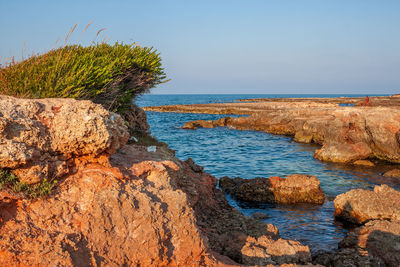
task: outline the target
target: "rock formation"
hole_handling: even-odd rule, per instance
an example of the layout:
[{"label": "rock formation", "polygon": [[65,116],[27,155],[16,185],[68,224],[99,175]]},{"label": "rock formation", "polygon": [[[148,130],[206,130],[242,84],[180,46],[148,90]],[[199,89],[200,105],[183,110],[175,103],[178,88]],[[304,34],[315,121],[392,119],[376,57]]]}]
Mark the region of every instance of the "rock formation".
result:
[{"label": "rock formation", "polygon": [[69,173],[73,167],[72,158],[88,155],[95,157],[103,153],[113,153],[127,142],[129,136],[124,122],[119,115],[107,111],[101,106],[88,101],[78,101],[71,99],[19,99],[0,95],[0,168],[9,168],[23,181],[29,184],[36,183],[45,178],[58,178]]},{"label": "rock formation", "polygon": [[324,193],[320,187],[320,183],[316,176],[295,174],[293,175],[286,176],[286,179],[279,177],[247,179],[238,178],[232,179],[228,177],[221,177],[219,184],[223,191],[231,195],[240,201],[259,203],[279,203],[283,204],[306,203],[323,204],[325,199]]},{"label": "rock formation", "polygon": [[[155,152],[148,152],[147,146],[135,145],[124,145],[129,137],[124,121],[119,117],[88,101],[78,101],[67,99],[30,100],[1,97],[1,113],[0,120],[1,148],[0,157],[1,167],[11,169],[21,180],[33,183],[52,174],[58,177],[59,182],[54,192],[46,198],[30,200],[4,186],[0,192],[0,266],[167,266],[234,266],[238,264],[253,265],[296,263],[308,263],[311,259],[309,248],[296,241],[280,238],[276,226],[265,224],[245,216],[229,205],[221,191],[216,188],[217,180],[205,172],[191,160],[184,162],[177,159],[167,147],[156,147]],[[58,171],[57,164],[66,164],[66,171]]]},{"label": "rock formation", "polygon": [[335,216],[350,222],[359,224],[363,224],[371,220],[383,220],[400,221],[400,192],[386,185],[382,185],[380,186],[375,186],[374,191],[359,189],[355,189],[337,196],[334,201],[335,212]]}]

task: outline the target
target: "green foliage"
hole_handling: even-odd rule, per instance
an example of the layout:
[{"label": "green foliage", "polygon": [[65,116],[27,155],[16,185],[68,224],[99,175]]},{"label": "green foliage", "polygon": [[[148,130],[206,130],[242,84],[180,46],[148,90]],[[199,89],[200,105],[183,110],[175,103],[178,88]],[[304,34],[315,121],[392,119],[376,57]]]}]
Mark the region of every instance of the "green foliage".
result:
[{"label": "green foliage", "polygon": [[50,194],[58,181],[49,181],[46,179],[42,180],[41,183],[33,185],[29,185],[23,182],[20,182],[18,178],[8,170],[0,169],[0,190],[5,186],[11,188],[14,192],[19,193],[23,193],[26,197],[30,199],[34,199],[40,197],[44,197]]},{"label": "green foliage", "polygon": [[54,97],[84,99],[89,99],[101,104],[110,109],[121,113],[136,95],[146,92],[150,88],[166,81],[166,77],[161,64],[161,59],[157,51],[151,48],[129,45],[117,42],[113,45],[102,43],[84,47],[77,45],[69,45],[53,50],[41,55],[35,55],[21,62],[12,62],[0,68],[0,94],[31,98],[43,98]]}]

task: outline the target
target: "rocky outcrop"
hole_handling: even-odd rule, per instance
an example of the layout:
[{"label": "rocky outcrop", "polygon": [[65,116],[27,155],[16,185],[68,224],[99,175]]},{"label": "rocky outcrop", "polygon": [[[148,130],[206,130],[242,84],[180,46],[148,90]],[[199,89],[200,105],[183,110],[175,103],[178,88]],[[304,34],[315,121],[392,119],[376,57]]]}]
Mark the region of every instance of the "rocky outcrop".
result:
[{"label": "rocky outcrop", "polygon": [[72,158],[88,155],[95,157],[103,153],[113,153],[124,145],[129,138],[126,126],[119,115],[105,110],[101,105],[96,105],[89,101],[78,101],[71,99],[46,99],[34,100],[0,96],[0,168],[9,168],[23,181],[30,184],[39,182],[43,178],[58,178],[69,173],[73,169]]},{"label": "rocky outcrop", "polygon": [[[60,178],[55,191],[47,197],[31,201],[5,187],[0,190],[0,266],[160,266],[216,266],[257,265],[295,263],[308,263],[311,259],[309,248],[296,241],[280,238],[277,228],[270,224],[265,224],[245,216],[229,205],[222,192],[216,188],[217,179],[205,172],[191,160],[184,162],[177,159],[172,151],[162,145],[151,150],[141,145],[124,145],[127,138],[127,130],[121,118],[88,101],[62,100],[22,100],[11,98],[2,98],[5,109],[1,111],[3,151],[16,151],[8,155],[2,154],[1,162],[16,173],[21,169],[27,168],[38,161],[37,154],[47,164],[51,164],[50,159],[56,158],[65,161],[72,170]],[[24,131],[28,126],[33,132]],[[19,131],[16,125],[23,125]],[[16,150],[18,144],[22,150]],[[43,171],[43,177],[49,174]]]},{"label": "rocky outcrop", "polygon": [[363,224],[371,220],[383,220],[400,221],[400,192],[386,185],[382,185],[380,186],[375,186],[374,191],[359,189],[355,189],[337,196],[334,201],[335,212],[335,216],[350,222],[359,224]]},{"label": "rocky outcrop", "polygon": [[221,189],[225,192],[231,195],[240,201],[260,203],[280,203],[284,204],[305,203],[324,204],[325,196],[320,186],[320,182],[315,176],[295,174],[293,175],[286,176],[286,179],[278,177],[249,179],[222,177],[219,182]]}]

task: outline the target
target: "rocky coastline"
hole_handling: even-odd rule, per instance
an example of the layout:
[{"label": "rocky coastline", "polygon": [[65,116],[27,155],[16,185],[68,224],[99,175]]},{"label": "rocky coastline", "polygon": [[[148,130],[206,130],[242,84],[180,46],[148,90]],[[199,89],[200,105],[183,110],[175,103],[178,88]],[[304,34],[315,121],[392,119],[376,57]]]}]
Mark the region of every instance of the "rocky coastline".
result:
[{"label": "rocky coastline", "polygon": [[[249,116],[235,117],[227,117],[212,121],[205,121],[199,120],[187,122],[182,128],[187,129],[226,127],[242,130],[252,130],[281,135],[292,136],[296,142],[317,144],[322,147],[315,152],[314,157],[322,161],[351,164],[360,164],[360,160],[364,160],[363,165],[372,165],[365,160],[377,159],[392,163],[400,163],[400,109],[398,105],[399,97],[371,97],[367,105],[363,105],[362,97],[348,100],[344,98],[330,99],[319,98],[313,99],[266,99],[255,102],[223,103],[213,104],[179,105],[152,107],[145,107],[146,111],[169,112],[182,112],[220,114],[240,114]],[[358,106],[340,106],[339,103],[356,102]]]},{"label": "rocky coastline", "polygon": [[[298,241],[281,238],[276,227],[245,216],[229,205],[222,190],[217,188],[217,179],[206,172],[191,159],[182,161],[175,157],[174,152],[163,144],[156,142],[144,145],[140,139],[145,136],[133,137],[129,128],[121,117],[92,102],[67,99],[53,99],[33,100],[0,96],[0,104],[3,108],[0,114],[0,167],[10,171],[24,183],[32,186],[46,179],[56,180],[57,184],[52,193],[42,198],[31,199],[3,184],[0,193],[0,265],[11,266],[244,266],[315,265],[335,266],[344,263],[397,266],[400,262],[397,256],[400,232],[398,209],[399,192],[384,186],[375,189],[373,193],[357,193],[354,197],[352,191],[338,197],[335,203],[337,217],[352,222],[361,216],[355,214],[360,195],[367,208],[360,206],[362,210],[373,211],[382,206],[393,215],[373,215],[357,222],[362,225],[347,236],[339,245],[338,251],[312,256],[308,247]],[[289,176],[285,179],[277,177],[261,181],[274,195],[279,203],[308,202],[308,196],[312,195],[315,203],[320,204],[324,197],[316,177]],[[142,112],[137,110],[131,117],[133,123],[137,117],[136,128],[148,129]],[[302,185],[305,190],[300,201],[287,201],[297,194]],[[244,192],[236,187],[225,186],[226,193]],[[247,184],[240,180],[239,185]]]}]

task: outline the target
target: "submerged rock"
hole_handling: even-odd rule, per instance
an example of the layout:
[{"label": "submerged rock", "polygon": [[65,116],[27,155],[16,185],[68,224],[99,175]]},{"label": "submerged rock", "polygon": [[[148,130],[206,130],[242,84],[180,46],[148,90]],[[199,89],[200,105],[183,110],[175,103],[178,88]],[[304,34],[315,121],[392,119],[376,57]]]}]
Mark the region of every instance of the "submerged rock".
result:
[{"label": "submerged rock", "polygon": [[335,216],[350,222],[358,224],[362,224],[372,220],[383,220],[400,221],[400,192],[386,185],[379,186],[375,186],[373,191],[369,190],[357,189],[351,190],[343,194],[338,195],[334,200]]},{"label": "submerged rock", "polygon": [[293,175],[286,176],[286,179],[278,177],[249,179],[222,177],[219,182],[221,189],[225,192],[231,195],[240,201],[260,203],[280,203],[284,204],[303,203],[323,204],[325,199],[324,193],[320,187],[320,183],[316,176],[295,174]]},{"label": "submerged rock", "polygon": [[190,129],[207,128],[213,128],[214,126],[212,122],[213,121],[196,120],[198,121],[193,121],[185,123],[185,125],[181,128],[184,129]]}]

